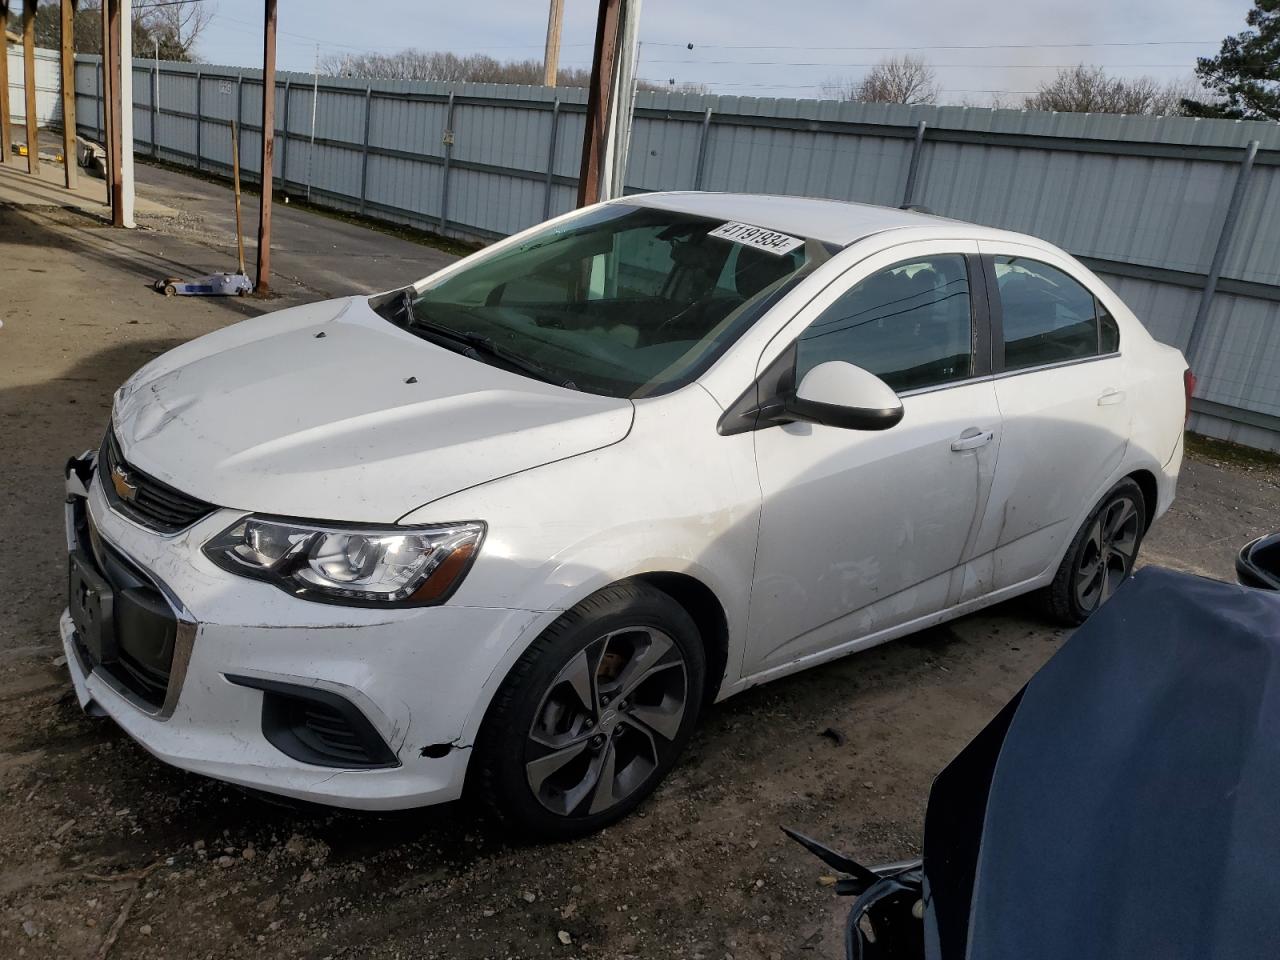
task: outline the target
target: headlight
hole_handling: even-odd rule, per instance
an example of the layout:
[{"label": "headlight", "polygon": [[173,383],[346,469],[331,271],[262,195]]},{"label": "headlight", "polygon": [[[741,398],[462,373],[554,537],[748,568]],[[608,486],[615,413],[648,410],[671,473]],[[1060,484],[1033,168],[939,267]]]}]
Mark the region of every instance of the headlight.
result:
[{"label": "headlight", "polygon": [[471,522],[425,527],[360,528],[251,516],[244,518],[205,544],[204,553],[216,564],[232,573],[263,580],[304,599],[364,606],[416,606],[442,603],[460,583],[477,553],[485,531],[484,523]]}]

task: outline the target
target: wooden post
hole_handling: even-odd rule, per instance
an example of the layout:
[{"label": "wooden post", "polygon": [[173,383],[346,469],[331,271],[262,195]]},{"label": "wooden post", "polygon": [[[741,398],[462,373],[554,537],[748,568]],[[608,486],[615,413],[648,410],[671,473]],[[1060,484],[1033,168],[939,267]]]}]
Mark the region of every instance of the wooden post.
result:
[{"label": "wooden post", "polygon": [[[11,148],[9,86],[7,41],[0,40],[0,49],[4,50],[0,57],[0,164],[7,162]],[[0,39],[4,36],[9,14],[9,0],[0,0]]]},{"label": "wooden post", "polygon": [[562,30],[563,12],[563,0],[550,0],[550,4],[544,60],[544,86],[555,87],[557,83],[559,54]]},{"label": "wooden post", "polygon": [[61,93],[64,136],[64,167],[65,185],[67,189],[75,189],[77,181],[77,139],[74,49],[74,0],[61,0],[61,32],[60,39]]},{"label": "wooden post", "polygon": [[257,272],[255,290],[260,295],[269,294],[272,189],[273,185],[276,41],[277,0],[264,0],[264,37],[262,135],[261,190],[259,225],[257,243]]},{"label": "wooden post", "polygon": [[33,175],[38,174],[39,164],[39,148],[37,110],[34,33],[35,29],[36,0],[25,0],[23,19],[23,46],[26,135],[28,155],[28,172]]},{"label": "wooden post", "polygon": [[581,207],[597,202],[600,194],[600,178],[607,156],[608,136],[614,69],[617,56],[621,0],[600,0],[596,32],[578,189],[577,205]]},{"label": "wooden post", "polygon": [[122,164],[123,159],[121,89],[120,36],[121,23],[120,0],[104,0],[107,17],[107,38],[105,76],[109,76],[107,87],[109,98],[107,112],[108,146],[108,181],[110,185],[112,224],[117,227],[125,227],[125,218]]}]

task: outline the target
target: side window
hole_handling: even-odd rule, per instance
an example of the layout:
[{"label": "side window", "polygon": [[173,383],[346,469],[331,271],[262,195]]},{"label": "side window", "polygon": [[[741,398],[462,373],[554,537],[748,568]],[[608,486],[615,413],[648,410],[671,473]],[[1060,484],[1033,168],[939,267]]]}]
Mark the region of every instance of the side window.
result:
[{"label": "side window", "polygon": [[1118,350],[1119,333],[1115,320],[1084,286],[1057,268],[1021,257],[999,256],[993,259],[1002,309],[1005,369],[1014,370],[1094,356]]},{"label": "side window", "polygon": [[878,375],[898,393],[969,378],[973,371],[970,296],[965,258],[959,254],[932,257],[902,262],[870,276],[846,292],[808,327],[797,341],[796,383],[817,364],[834,360],[848,361]]}]

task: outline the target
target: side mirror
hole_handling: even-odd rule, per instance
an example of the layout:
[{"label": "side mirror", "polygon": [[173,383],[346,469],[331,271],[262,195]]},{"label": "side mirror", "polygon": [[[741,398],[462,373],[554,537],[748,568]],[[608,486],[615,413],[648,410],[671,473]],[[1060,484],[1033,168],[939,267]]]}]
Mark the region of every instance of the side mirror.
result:
[{"label": "side mirror", "polygon": [[865,369],[844,361],[828,361],[815,366],[805,376],[796,390],[782,398],[782,411],[787,418],[839,428],[871,431],[888,429],[903,419],[904,409],[900,399],[889,385]]}]

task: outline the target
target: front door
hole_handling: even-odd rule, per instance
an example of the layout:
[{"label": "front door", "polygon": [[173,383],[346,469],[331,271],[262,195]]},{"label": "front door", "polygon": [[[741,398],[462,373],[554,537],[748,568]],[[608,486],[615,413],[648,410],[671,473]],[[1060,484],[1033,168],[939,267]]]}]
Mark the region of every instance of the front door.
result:
[{"label": "front door", "polygon": [[776,670],[805,659],[852,650],[874,633],[955,604],[965,597],[964,566],[972,553],[995,469],[1002,427],[986,350],[984,301],[971,295],[970,270],[980,270],[976,245],[942,241],[902,245],[863,261],[816,299],[781,335],[794,340],[796,384],[817,363],[843,359],[876,373],[899,393],[906,412],[900,424],[881,432],[862,432],[804,423],[768,427],[753,434],[762,495],[762,515],[750,610],[745,674]]}]

